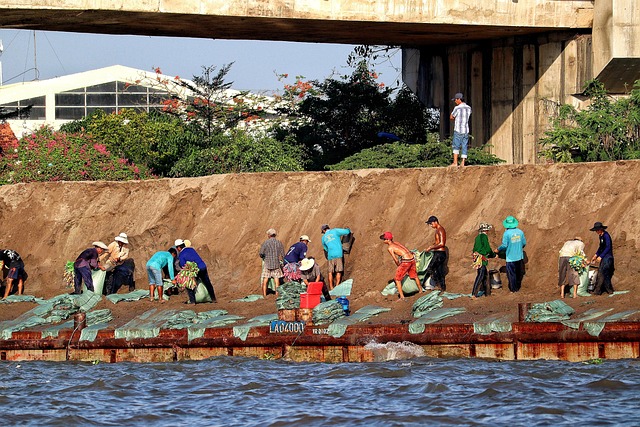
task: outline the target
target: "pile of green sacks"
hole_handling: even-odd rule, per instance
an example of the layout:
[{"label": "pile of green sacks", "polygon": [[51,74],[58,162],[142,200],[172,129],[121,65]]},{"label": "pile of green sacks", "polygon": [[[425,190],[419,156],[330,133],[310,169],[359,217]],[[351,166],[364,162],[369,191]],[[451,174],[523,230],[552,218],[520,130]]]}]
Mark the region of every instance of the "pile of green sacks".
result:
[{"label": "pile of green sacks", "polygon": [[278,287],[277,292],[278,294],[276,298],[276,306],[278,310],[288,310],[295,309],[300,307],[300,293],[307,292],[307,285],[302,282],[291,281],[283,284]]},{"label": "pile of green sacks", "polygon": [[341,303],[337,302],[337,300],[332,300],[321,303],[313,309],[312,317],[313,323],[317,325],[326,324],[330,323],[339,318],[345,316],[343,308]]}]

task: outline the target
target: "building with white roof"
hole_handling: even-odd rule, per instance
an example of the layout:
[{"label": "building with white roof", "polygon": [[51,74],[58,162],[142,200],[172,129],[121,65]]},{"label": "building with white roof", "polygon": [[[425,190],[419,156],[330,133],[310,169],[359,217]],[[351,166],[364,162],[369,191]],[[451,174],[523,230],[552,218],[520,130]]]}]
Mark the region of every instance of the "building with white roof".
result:
[{"label": "building with white roof", "polygon": [[43,125],[50,125],[56,130],[64,123],[83,118],[99,108],[108,113],[117,112],[125,108],[148,112],[163,107],[162,101],[169,97],[166,86],[160,82],[172,82],[172,77],[118,65],[49,79],[0,86],[0,106],[9,111],[32,105],[30,116],[26,119],[16,119],[8,120],[14,133],[19,137],[36,129]]}]

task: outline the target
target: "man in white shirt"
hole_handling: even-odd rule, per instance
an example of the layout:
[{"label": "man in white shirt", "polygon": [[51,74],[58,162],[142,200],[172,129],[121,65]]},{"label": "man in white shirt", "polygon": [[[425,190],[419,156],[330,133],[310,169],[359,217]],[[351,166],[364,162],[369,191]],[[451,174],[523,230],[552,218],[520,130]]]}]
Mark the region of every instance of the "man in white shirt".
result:
[{"label": "man in white shirt", "polygon": [[458,165],[458,157],[460,154],[461,160],[460,166],[464,166],[467,155],[467,151],[469,135],[469,119],[472,111],[470,106],[463,101],[463,93],[456,93],[452,100],[456,104],[449,118],[454,122],[454,130],[452,143],[453,149],[453,161],[452,166],[457,167]]}]

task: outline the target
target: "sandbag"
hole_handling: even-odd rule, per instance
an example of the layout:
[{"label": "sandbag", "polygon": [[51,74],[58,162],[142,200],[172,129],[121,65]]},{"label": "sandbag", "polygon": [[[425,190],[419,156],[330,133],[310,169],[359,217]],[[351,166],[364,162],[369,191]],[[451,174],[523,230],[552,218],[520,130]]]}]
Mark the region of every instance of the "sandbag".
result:
[{"label": "sandbag", "polygon": [[212,302],[212,299],[209,293],[204,285],[200,279],[198,279],[197,282],[197,286],[195,291],[195,295],[196,303],[205,303]]},{"label": "sandbag", "polygon": [[[425,278],[426,273],[433,256],[433,252],[419,251],[413,250],[414,255],[416,258],[416,268],[418,277],[420,280],[423,287],[428,286],[434,287],[430,277],[427,281]],[[402,290],[405,296],[417,293],[419,291],[416,281],[406,276],[401,281]],[[397,294],[397,288],[394,280],[390,280],[382,292],[383,295],[393,295]]]},{"label": "sandbag", "polygon": [[349,233],[340,237],[343,251],[344,254],[350,254],[353,245],[355,241],[355,238],[352,232]]},{"label": "sandbag", "polygon": [[580,283],[577,290],[577,295],[582,297],[591,296],[591,295],[588,291],[589,283],[590,285],[589,271],[587,268],[586,270],[582,272],[579,276],[579,281]]},{"label": "sandbag", "polygon": [[[104,283],[106,275],[106,271],[101,270],[97,269],[92,271],[92,277],[94,290],[93,292],[98,295],[102,295],[103,291]],[[83,288],[82,286],[83,291],[87,291],[86,285],[83,281]]]}]

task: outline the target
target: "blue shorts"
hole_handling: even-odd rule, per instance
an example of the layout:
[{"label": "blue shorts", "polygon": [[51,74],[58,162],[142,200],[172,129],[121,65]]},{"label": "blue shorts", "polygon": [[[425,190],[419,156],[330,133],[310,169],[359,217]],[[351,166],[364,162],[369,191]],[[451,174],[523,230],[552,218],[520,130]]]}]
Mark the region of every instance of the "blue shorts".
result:
[{"label": "blue shorts", "polygon": [[454,131],[452,144],[453,148],[453,154],[461,154],[462,159],[467,157],[467,148],[468,144],[469,134],[462,134]]},{"label": "blue shorts", "polygon": [[22,279],[24,283],[25,280],[26,282],[27,277],[28,277],[26,272],[24,269],[24,265],[18,265],[20,266],[11,267],[8,272],[7,277],[9,279],[18,280]]},{"label": "blue shorts", "polygon": [[163,286],[162,273],[162,271],[152,267],[147,267],[147,271],[149,283],[151,285],[159,286]]}]

